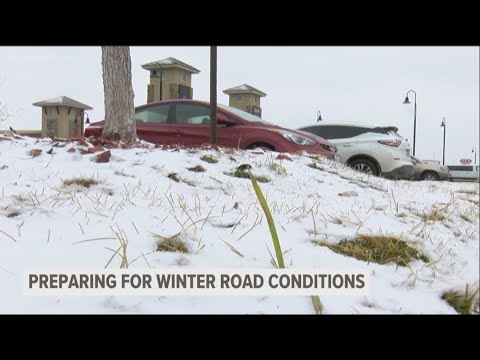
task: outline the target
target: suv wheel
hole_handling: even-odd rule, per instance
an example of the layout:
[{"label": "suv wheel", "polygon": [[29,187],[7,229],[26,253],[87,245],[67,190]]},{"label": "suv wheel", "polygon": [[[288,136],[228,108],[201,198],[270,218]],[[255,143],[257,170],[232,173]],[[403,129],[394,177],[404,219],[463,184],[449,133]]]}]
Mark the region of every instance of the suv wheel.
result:
[{"label": "suv wheel", "polygon": [[353,168],[354,170],[368,174],[376,176],[380,175],[379,174],[379,170],[378,170],[376,165],[370,160],[366,159],[358,159],[349,163],[349,166]]},{"label": "suv wheel", "polygon": [[433,172],[427,172],[429,171],[425,172],[421,175],[421,180],[432,181],[438,181],[439,179],[438,175],[437,174]]}]

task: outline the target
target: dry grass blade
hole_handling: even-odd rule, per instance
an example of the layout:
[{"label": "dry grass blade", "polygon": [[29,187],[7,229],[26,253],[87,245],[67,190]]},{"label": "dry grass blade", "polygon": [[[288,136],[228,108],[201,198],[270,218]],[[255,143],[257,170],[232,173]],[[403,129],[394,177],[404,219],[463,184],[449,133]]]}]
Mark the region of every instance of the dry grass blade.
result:
[{"label": "dry grass blade", "polygon": [[267,250],[269,253],[271,260],[271,262],[274,267],[278,269],[279,268],[277,263],[276,262],[274,257],[273,256],[273,255],[269,249],[267,244],[266,243]]},{"label": "dry grass blade", "polygon": [[245,256],[241,253],[231,245],[227,243],[228,242],[222,240],[230,249],[233,252],[242,257],[243,257]]},{"label": "dry grass blade", "polygon": [[143,251],[141,254],[147,265],[150,269],[152,268],[147,260],[147,259],[144,254]]},{"label": "dry grass blade", "polygon": [[254,229],[253,228],[259,224],[259,222],[257,222],[258,218],[258,214],[257,213],[257,217],[254,223],[250,229],[248,230],[237,239],[240,240],[244,237],[250,232]]},{"label": "dry grass blade", "polygon": [[124,268],[128,268],[128,264],[127,253],[126,253],[128,242],[126,234],[120,229],[118,225],[117,226],[118,232],[115,232],[120,243],[120,247],[122,251],[120,268],[122,269]]},{"label": "dry grass blade", "polygon": [[0,232],[2,233],[11,239],[15,242],[17,242],[17,240],[2,230],[0,228]]},{"label": "dry grass blade", "polygon": [[209,176],[209,178],[220,184],[223,184],[223,182],[211,176]]},{"label": "dry grass blade", "polygon": [[76,244],[86,242],[102,240],[115,240],[118,238],[114,237],[104,237],[100,238],[96,238],[83,240],[75,242],[71,243],[73,244]]},{"label": "dry grass blade", "polygon": [[131,221],[133,226],[135,229],[137,233],[138,235],[139,233],[139,232],[133,221]]},{"label": "dry grass blade", "polygon": [[80,223],[78,223],[79,226],[83,236],[84,235],[85,235],[84,231]]},{"label": "dry grass blade", "polygon": [[115,256],[115,255],[119,254],[120,249],[121,251],[121,246],[116,250],[114,250],[110,248],[106,247],[105,249],[115,252],[113,254],[105,266],[104,269],[106,269],[111,262]]}]

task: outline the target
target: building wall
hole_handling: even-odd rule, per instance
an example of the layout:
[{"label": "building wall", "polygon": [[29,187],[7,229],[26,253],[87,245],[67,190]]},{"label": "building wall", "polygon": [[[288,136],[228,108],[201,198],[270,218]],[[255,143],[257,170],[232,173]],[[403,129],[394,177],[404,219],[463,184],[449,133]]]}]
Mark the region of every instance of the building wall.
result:
[{"label": "building wall", "polygon": [[[249,112],[247,109],[252,106],[261,107],[260,101],[260,97],[257,96],[259,95],[251,94],[246,93],[248,94],[242,93],[244,94],[235,94],[229,95],[229,106],[230,106]],[[258,97],[258,102],[255,102],[255,97]],[[243,98],[240,100],[238,100],[238,96],[240,96]]]},{"label": "building wall", "polygon": [[[153,86],[153,98],[148,98],[148,93],[147,94],[147,102],[154,102],[159,101],[159,84],[160,82],[158,77],[150,77],[150,85]],[[148,91],[148,87],[147,86],[147,91]]]},{"label": "building wall", "polygon": [[[83,111],[82,109],[65,106],[58,106],[58,113],[57,111],[57,107],[53,106],[49,106],[47,107],[42,107],[42,137],[48,137],[49,133],[48,128],[49,120],[56,120],[56,130],[52,134],[53,136],[61,138],[68,138],[74,136],[82,135]],[[77,123],[72,123],[76,116],[77,118]],[[70,114],[68,113],[70,108]]]},{"label": "building wall", "polygon": [[[178,84],[184,85],[190,87],[191,87],[191,76],[192,74],[184,70],[175,68],[163,69],[166,77],[162,82],[162,100],[167,100],[176,98],[174,94],[171,90],[171,85],[174,84],[178,89]],[[150,85],[153,85],[153,101],[151,95],[149,98],[147,85],[147,103],[152,102],[160,101],[160,79],[157,75],[156,77],[150,77]],[[186,78],[183,82],[182,74],[186,74]],[[161,69],[157,69],[158,73]]]},{"label": "building wall", "polygon": [[[175,77],[175,81],[176,83],[190,87],[191,87],[191,76],[192,74],[182,69],[177,69],[176,72]],[[183,80],[183,74],[185,74],[185,80]]]},{"label": "building wall", "polygon": [[[153,102],[160,101],[160,83],[162,83],[162,100],[166,100],[170,99],[169,94],[169,86],[172,82],[172,78],[174,77],[174,70],[168,69],[162,69],[165,73],[166,78],[163,80],[161,82],[159,76],[154,77],[150,77],[150,84],[153,85]],[[160,72],[159,68],[156,72]]]}]

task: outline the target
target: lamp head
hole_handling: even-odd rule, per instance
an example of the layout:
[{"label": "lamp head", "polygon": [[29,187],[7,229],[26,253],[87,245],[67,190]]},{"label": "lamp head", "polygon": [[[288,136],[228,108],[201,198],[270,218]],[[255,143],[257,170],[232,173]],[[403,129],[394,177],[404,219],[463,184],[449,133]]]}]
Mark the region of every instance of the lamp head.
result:
[{"label": "lamp head", "polygon": [[317,122],[322,121],[323,120],[321,116],[321,112],[319,110],[317,113]]},{"label": "lamp head", "polygon": [[403,104],[410,104],[410,102],[408,96],[406,96],[404,101]]},{"label": "lamp head", "polygon": [[441,127],[445,127],[446,125],[446,119],[447,118],[443,117]]}]

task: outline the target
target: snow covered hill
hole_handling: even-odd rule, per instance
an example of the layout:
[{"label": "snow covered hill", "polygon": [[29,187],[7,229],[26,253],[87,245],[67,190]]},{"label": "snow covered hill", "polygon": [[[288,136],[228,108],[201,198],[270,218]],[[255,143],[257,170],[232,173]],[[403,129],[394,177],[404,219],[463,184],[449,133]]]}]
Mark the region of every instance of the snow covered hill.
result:
[{"label": "snow covered hill", "polygon": [[[131,268],[187,267],[192,268],[273,268],[269,251],[274,252],[268,225],[249,179],[241,177],[246,166],[262,181],[260,185],[273,215],[288,268],[368,269],[371,276],[371,295],[367,297],[343,296],[321,296],[325,314],[424,314],[429,313],[456,314],[454,308],[441,298],[446,291],[457,290],[464,293],[467,283],[472,294],[479,286],[479,183],[465,183],[392,181],[357,173],[337,163],[295,154],[279,158],[277,153],[223,149],[161,149],[148,146],[127,149],[111,148],[109,162],[96,162],[97,154],[92,144],[0,137],[0,289],[0,313],[297,313],[314,314],[310,297],[143,297],[135,296],[35,297],[23,295],[23,273],[29,269],[87,269],[120,268],[122,260]],[[426,256],[422,259],[415,259],[406,266],[368,262],[333,251],[335,245],[345,240],[354,240],[363,236],[378,236],[402,240]],[[113,255],[123,242],[126,256]],[[158,247],[162,242],[182,251],[167,251],[168,247]]]}]

